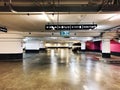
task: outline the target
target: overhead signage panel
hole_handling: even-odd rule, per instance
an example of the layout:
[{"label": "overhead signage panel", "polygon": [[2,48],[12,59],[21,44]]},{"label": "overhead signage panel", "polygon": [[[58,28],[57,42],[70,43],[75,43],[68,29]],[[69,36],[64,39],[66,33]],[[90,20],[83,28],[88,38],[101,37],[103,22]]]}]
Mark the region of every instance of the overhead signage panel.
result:
[{"label": "overhead signage panel", "polygon": [[0,27],[0,31],[5,32],[7,32],[7,28],[5,27]]},{"label": "overhead signage panel", "polygon": [[82,30],[93,29],[97,27],[97,24],[82,24],[78,25],[45,25],[45,29],[48,30]]}]

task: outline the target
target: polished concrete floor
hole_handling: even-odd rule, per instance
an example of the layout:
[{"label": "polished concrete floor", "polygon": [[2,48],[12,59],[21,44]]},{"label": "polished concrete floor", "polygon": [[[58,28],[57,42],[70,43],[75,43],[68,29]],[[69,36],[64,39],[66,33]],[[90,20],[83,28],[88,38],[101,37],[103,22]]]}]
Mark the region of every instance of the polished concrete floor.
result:
[{"label": "polished concrete floor", "polygon": [[94,53],[83,53],[75,54],[69,49],[50,49],[46,51],[48,52],[41,52],[38,54],[24,54],[24,57],[23,62],[0,62],[0,90],[120,90],[120,67],[119,65],[115,65],[109,64],[99,61],[95,58],[93,57],[94,55]]}]

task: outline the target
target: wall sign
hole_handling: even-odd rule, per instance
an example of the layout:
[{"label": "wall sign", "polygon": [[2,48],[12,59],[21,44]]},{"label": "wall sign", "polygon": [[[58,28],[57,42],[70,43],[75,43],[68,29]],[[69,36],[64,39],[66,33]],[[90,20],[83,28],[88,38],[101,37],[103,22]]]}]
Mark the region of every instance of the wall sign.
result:
[{"label": "wall sign", "polygon": [[82,24],[78,25],[45,25],[45,29],[48,30],[84,30],[93,29],[97,27],[97,24]]}]

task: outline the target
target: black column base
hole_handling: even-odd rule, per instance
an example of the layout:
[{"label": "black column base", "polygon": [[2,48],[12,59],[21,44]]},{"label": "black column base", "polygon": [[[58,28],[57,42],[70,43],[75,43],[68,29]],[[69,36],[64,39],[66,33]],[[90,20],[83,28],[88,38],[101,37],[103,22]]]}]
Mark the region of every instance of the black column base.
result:
[{"label": "black column base", "polygon": [[39,49],[40,53],[46,53],[47,51],[47,49],[45,48],[41,48]]},{"label": "black column base", "polygon": [[111,54],[109,53],[102,53],[102,57],[105,58],[111,58]]},{"label": "black column base", "polygon": [[13,54],[0,54],[0,61],[22,61],[23,57],[23,53],[17,53]]},{"label": "black column base", "polygon": [[80,51],[85,52],[87,50],[82,50]]},{"label": "black column base", "polygon": [[120,52],[111,52],[111,54],[116,56],[120,56]]},{"label": "black column base", "polygon": [[68,49],[72,49],[72,47],[68,47]]},{"label": "black column base", "polygon": [[39,50],[25,50],[26,53],[39,53]]},{"label": "black column base", "polygon": [[42,51],[46,51],[46,48],[41,48],[38,50]]}]

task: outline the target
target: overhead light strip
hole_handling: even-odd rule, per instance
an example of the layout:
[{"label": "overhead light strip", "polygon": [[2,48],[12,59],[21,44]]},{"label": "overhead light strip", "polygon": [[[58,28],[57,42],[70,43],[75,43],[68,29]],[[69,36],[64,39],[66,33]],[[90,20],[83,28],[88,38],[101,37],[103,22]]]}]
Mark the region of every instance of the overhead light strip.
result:
[{"label": "overhead light strip", "polygon": [[112,17],[108,20],[111,21],[115,20],[120,19],[120,15],[116,15]]},{"label": "overhead light strip", "polygon": [[48,22],[50,22],[50,20],[45,12],[42,12],[42,16],[43,15],[45,20]]}]

